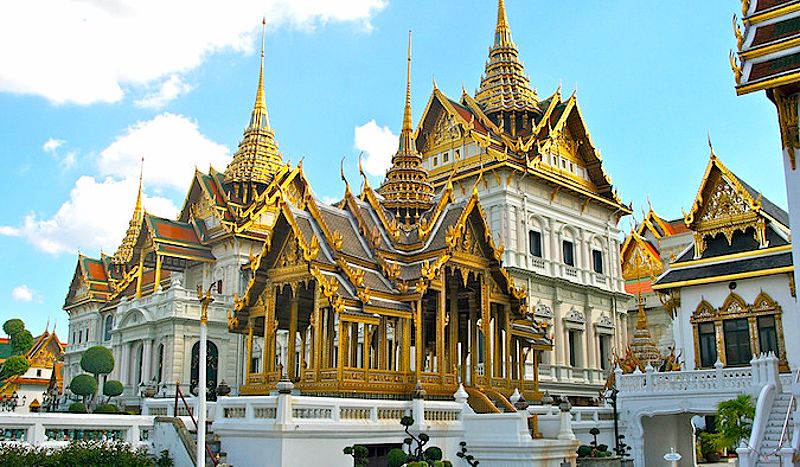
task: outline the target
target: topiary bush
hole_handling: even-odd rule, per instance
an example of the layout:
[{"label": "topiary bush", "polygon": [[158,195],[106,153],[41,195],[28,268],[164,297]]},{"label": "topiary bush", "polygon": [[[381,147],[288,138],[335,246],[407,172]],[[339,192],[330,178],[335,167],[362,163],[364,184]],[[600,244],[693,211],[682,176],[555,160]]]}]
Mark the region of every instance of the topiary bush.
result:
[{"label": "topiary bush", "polygon": [[84,403],[80,402],[74,402],[70,404],[68,408],[68,412],[73,413],[87,413],[87,409]]},{"label": "topiary bush", "polygon": [[388,452],[387,457],[387,467],[402,467],[407,461],[408,455],[401,449],[397,448],[393,448]]},{"label": "topiary bush", "polygon": [[81,359],[80,364],[83,370],[96,376],[102,374],[108,374],[114,369],[114,359],[111,350],[103,346],[100,345],[91,347],[85,351]]},{"label": "topiary bush", "polygon": [[76,395],[82,396],[85,402],[86,397],[94,395],[97,390],[97,382],[91,375],[85,374],[80,374],[82,375],[75,376],[70,383],[69,389]]},{"label": "topiary bush", "polygon": [[14,319],[10,319],[6,321],[3,325],[3,331],[10,337],[12,337],[25,329],[25,325],[23,321],[19,319],[15,318]]},{"label": "topiary bush", "polygon": [[108,398],[107,401],[110,401],[111,398],[118,396],[122,394],[124,390],[123,384],[117,380],[109,380],[104,383],[103,388],[103,394]]},{"label": "topiary bush", "polygon": [[94,409],[94,413],[118,413],[118,408],[113,404],[107,403],[105,404],[100,404]]}]

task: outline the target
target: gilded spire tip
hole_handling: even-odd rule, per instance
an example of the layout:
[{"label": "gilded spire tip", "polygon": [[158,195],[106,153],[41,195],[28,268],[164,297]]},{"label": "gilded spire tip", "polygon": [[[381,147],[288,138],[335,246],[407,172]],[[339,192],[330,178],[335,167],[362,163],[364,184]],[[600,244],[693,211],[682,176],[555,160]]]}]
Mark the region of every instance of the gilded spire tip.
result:
[{"label": "gilded spire tip", "polygon": [[411,87],[410,82],[411,64],[412,42],[412,33],[409,29],[408,36],[407,68],[406,98],[405,103],[403,126],[403,131],[412,131],[411,101]]}]

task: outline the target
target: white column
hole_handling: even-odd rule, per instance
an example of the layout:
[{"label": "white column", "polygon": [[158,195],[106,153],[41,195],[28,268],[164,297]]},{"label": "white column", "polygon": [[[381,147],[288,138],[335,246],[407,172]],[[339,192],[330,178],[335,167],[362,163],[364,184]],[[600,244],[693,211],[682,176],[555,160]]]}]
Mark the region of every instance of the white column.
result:
[{"label": "white column", "polygon": [[197,467],[202,467],[206,465],[205,459],[206,425],[206,409],[207,353],[207,324],[204,319],[201,319],[200,330],[199,361],[198,396],[197,427],[196,457]]},{"label": "white column", "polygon": [[130,355],[130,343],[123,343],[121,353],[122,355],[120,368],[119,379],[123,385],[131,384],[129,375],[130,375],[129,365]]},{"label": "white column", "polygon": [[593,321],[592,307],[586,307],[584,315],[586,322],[586,328],[585,332],[586,336],[586,349],[587,359],[585,362],[585,368],[598,369],[599,367],[597,360],[597,354],[598,340],[596,336]]},{"label": "white column", "polygon": [[142,374],[141,379],[145,384],[149,383],[151,377],[152,347],[153,341],[150,339],[146,339],[143,341],[142,364]]}]

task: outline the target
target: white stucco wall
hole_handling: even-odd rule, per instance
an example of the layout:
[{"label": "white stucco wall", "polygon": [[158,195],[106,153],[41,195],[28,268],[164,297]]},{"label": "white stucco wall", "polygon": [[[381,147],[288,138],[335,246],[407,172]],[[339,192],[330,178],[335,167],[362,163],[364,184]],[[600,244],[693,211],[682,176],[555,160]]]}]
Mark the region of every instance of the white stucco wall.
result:
[{"label": "white stucco wall", "polygon": [[[740,296],[747,304],[752,304],[759,293],[763,291],[770,295],[782,308],[782,315],[784,338],[789,365],[793,368],[800,364],[800,322],[798,318],[794,299],[790,293],[788,277],[785,273],[757,278],[737,280],[734,292]],[[695,370],[695,355],[693,329],[690,319],[699,304],[704,299],[716,308],[721,307],[731,291],[728,286],[732,283],[728,281],[681,288],[681,305],[673,326],[673,330],[676,344],[676,352],[682,352],[685,370]]]}]

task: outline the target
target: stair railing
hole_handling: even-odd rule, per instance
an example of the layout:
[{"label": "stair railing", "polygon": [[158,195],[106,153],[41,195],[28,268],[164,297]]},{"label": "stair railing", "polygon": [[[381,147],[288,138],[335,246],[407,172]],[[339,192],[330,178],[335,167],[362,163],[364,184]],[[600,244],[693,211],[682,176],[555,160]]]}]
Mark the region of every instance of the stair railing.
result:
[{"label": "stair railing", "polygon": [[[780,450],[782,449],[785,442],[788,441],[788,432],[789,422],[793,409],[797,402],[794,393],[792,392],[787,410],[782,427],[781,435],[778,443],[775,449],[775,454],[779,454]],[[793,382],[794,384],[800,383],[800,368],[798,368],[795,373],[795,376]]]},{"label": "stair railing", "polygon": [[[182,401],[195,427],[195,430],[198,430],[198,425],[191,408],[185,398],[180,388],[180,384],[176,385],[176,389],[174,407],[174,413],[175,417],[178,417],[179,399]],[[218,465],[219,461],[213,453],[207,441],[205,443],[205,449],[215,467]]]}]

